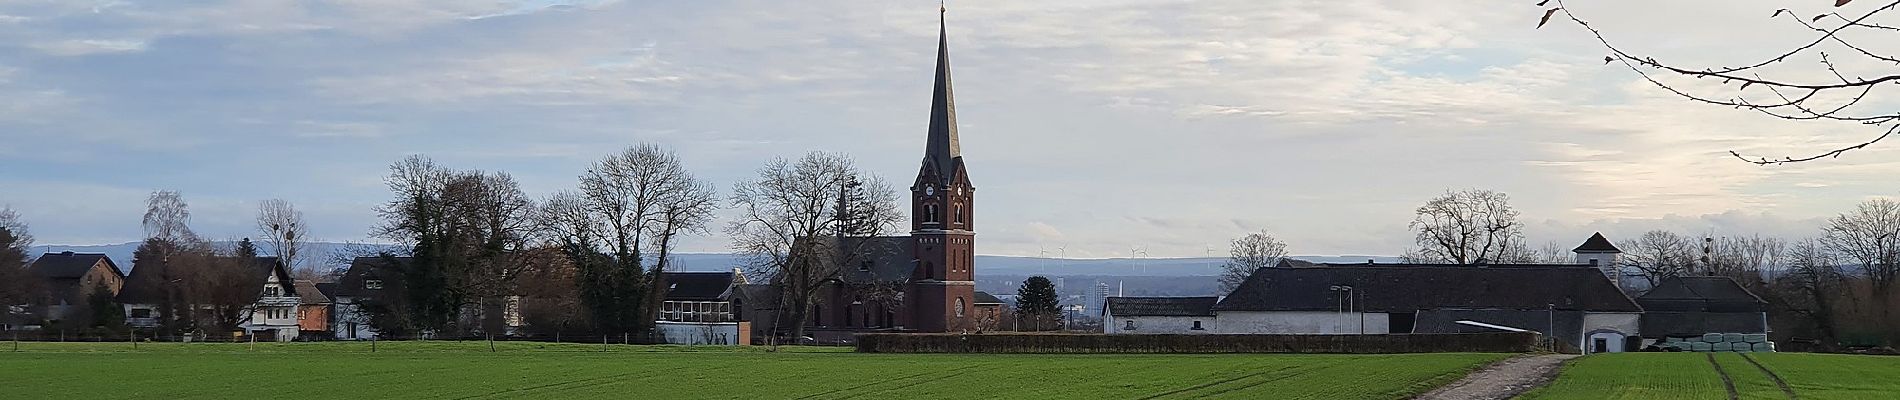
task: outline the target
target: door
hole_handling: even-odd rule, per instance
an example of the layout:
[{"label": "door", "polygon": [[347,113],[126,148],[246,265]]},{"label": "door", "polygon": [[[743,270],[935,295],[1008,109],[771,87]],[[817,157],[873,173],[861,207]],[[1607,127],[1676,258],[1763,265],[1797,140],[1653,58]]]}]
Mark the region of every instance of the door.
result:
[{"label": "door", "polygon": [[1602,353],[1607,352],[1608,342],[1606,338],[1598,337],[1593,339],[1591,353]]}]

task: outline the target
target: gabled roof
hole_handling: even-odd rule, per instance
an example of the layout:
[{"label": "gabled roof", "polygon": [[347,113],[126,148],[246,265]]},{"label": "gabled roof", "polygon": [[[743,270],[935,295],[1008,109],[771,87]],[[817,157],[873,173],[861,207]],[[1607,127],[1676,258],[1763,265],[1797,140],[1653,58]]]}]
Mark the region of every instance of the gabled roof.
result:
[{"label": "gabled roof", "polygon": [[1621,253],[1620,249],[1615,246],[1599,232],[1595,233],[1582,244],[1573,250],[1573,252],[1580,253]]},{"label": "gabled roof", "polygon": [[59,253],[46,253],[34,261],[29,267],[29,271],[39,277],[50,279],[75,279],[83,277],[100,261],[104,261],[113,273],[121,277],[125,276],[124,272],[105,254],[90,253],[76,253],[68,251]]},{"label": "gabled roof", "polygon": [[1596,269],[1584,266],[1532,266],[1516,265],[1508,267],[1416,264],[1397,266],[1390,264],[1296,268],[1259,268],[1213,309],[1217,311],[1333,311],[1338,309],[1341,291],[1330,290],[1336,286],[1351,286],[1356,307],[1369,312],[1410,312],[1435,309],[1474,309],[1543,310],[1547,308],[1601,312],[1640,312],[1640,308]]},{"label": "gabled roof", "polygon": [[1747,312],[1763,312],[1767,310],[1768,303],[1747,290],[1731,278],[1720,276],[1670,277],[1635,300],[1646,310],[1657,311]]},{"label": "gabled roof", "polygon": [[317,305],[330,303],[331,301],[318,287],[316,282],[308,280],[297,280],[295,284],[296,288],[295,292],[300,298],[303,305]]},{"label": "gabled roof", "polygon": [[666,301],[719,301],[728,296],[735,279],[735,272],[664,272],[662,276],[662,281],[667,287],[663,297]]},{"label": "gabled roof", "polygon": [[[338,297],[366,297],[373,294],[384,293],[394,293],[402,287],[402,269],[412,261],[412,257],[392,257],[371,256],[354,258],[346,272],[337,282],[335,291],[330,294],[333,301]],[[383,289],[366,289],[364,285],[366,280],[374,280],[381,281]]]},{"label": "gabled roof", "polygon": [[1219,297],[1108,297],[1105,310],[1110,314],[1118,317],[1135,316],[1214,316],[1213,307],[1219,302]]},{"label": "gabled roof", "polygon": [[975,291],[973,302],[976,305],[999,305],[1005,303],[1001,299],[989,293],[981,291]]},{"label": "gabled roof", "polygon": [[[166,287],[173,284],[170,280],[183,278],[172,274],[168,270],[173,267],[166,263],[151,263],[134,269],[134,273],[128,277],[117,298],[120,303],[129,304],[155,304],[162,303],[166,294]],[[249,284],[257,284],[257,290],[249,296],[249,301],[255,301],[263,295],[263,286],[274,273],[282,283],[289,283],[293,281],[287,270],[277,257],[254,257],[248,262],[234,266],[242,269],[241,277]],[[295,296],[299,295],[295,285],[285,285],[286,295]],[[236,257],[215,257],[220,262],[237,261]]]},{"label": "gabled roof", "polygon": [[[818,239],[822,246],[838,246],[846,251],[853,251],[857,254],[843,261],[846,265],[826,265],[825,268],[836,269],[841,279],[850,284],[894,284],[908,282],[917,271],[917,261],[912,251],[915,241],[911,236],[876,236],[874,237],[844,237],[841,245],[838,237],[823,237]],[[827,257],[824,263],[833,264],[841,261]]]}]

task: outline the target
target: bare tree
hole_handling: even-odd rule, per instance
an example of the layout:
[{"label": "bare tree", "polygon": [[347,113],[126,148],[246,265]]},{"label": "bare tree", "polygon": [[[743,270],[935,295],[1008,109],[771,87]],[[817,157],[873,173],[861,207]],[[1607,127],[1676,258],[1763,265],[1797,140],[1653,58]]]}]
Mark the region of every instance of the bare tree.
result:
[{"label": "bare tree", "polygon": [[1651,287],[1670,277],[1678,276],[1692,268],[1697,257],[1698,249],[1694,240],[1670,231],[1651,230],[1633,239],[1625,239],[1616,246],[1624,252],[1621,257],[1624,264],[1641,272]]},{"label": "bare tree", "polygon": [[734,249],[748,256],[753,270],[770,277],[773,284],[779,286],[784,297],[779,319],[791,323],[794,336],[803,336],[803,324],[819,290],[839,280],[838,266],[851,264],[851,260],[863,255],[861,247],[874,245],[874,241],[849,238],[875,236],[894,227],[904,217],[896,202],[896,192],[880,179],[861,172],[850,159],[842,155],[813,152],[796,161],[776,158],[760,169],[757,178],[736,184],[730,199],[740,215],[725,229],[732,237]]},{"label": "bare tree", "polygon": [[182,243],[200,241],[189,227],[190,213],[185,202],[178,191],[154,191],[147,199],[147,209],[143,218],[143,225],[147,237]]},{"label": "bare tree", "polygon": [[1255,271],[1260,268],[1272,267],[1281,259],[1286,257],[1286,244],[1264,230],[1240,237],[1232,240],[1230,246],[1230,257],[1222,266],[1222,272],[1219,278],[1220,293],[1229,293]]},{"label": "bare tree", "polygon": [[[1545,0],[1536,4],[1547,7],[1538,26],[1542,27],[1558,14],[1590,33],[1609,54],[1603,58],[1604,64],[1618,63],[1665,92],[1695,102],[1724,106],[1786,120],[1839,122],[1866,126],[1875,134],[1855,144],[1797,157],[1772,158],[1729,152],[1736,158],[1755,164],[1780,164],[1830,158],[1877,143],[1900,129],[1900,113],[1883,107],[1855,107],[1867,99],[1880,99],[1882,84],[1900,80],[1900,55],[1889,54],[1869,45],[1900,31],[1888,13],[1900,5],[1900,1],[1878,3],[1863,13],[1847,15],[1832,11],[1809,17],[1787,9],[1761,10],[1772,18],[1781,18],[1812,34],[1811,40],[1804,40],[1788,48],[1774,50],[1758,59],[1718,66],[1695,66],[1633,53],[1575,13],[1561,0]],[[1723,85],[1715,91],[1698,90],[1670,78],[1718,79]],[[1791,62],[1815,62],[1810,68],[1791,67]],[[1847,6],[1853,0],[1835,0],[1835,7]]]},{"label": "bare tree", "polygon": [[1838,337],[1839,325],[1836,320],[1838,308],[1834,300],[1843,293],[1842,275],[1835,258],[1825,245],[1818,241],[1811,239],[1793,243],[1788,249],[1789,277],[1785,281],[1795,287],[1799,295],[1794,297],[1805,301],[1798,303],[1806,307],[1790,307],[1791,311],[1805,314],[1814,322],[1824,344],[1833,344]]},{"label": "bare tree", "polygon": [[679,234],[704,231],[718,205],[712,185],[693,176],[674,152],[653,144],[640,144],[596,162],[579,179],[579,191],[558,193],[548,199],[540,212],[545,234],[561,245],[576,268],[576,282],[580,285],[581,299],[596,323],[605,329],[644,335],[649,328],[663,292],[660,288],[663,274],[671,265],[670,255]]},{"label": "bare tree", "polygon": [[1553,241],[1545,242],[1545,245],[1534,250],[1532,254],[1529,256],[1530,262],[1545,264],[1575,264],[1577,260],[1576,255],[1572,249],[1559,242]]},{"label": "bare tree", "polygon": [[301,255],[304,245],[309,240],[306,236],[307,228],[302,212],[295,209],[290,202],[280,199],[270,199],[260,203],[256,222],[259,233],[272,248],[274,255],[291,270],[296,272],[301,278],[312,279],[317,275],[314,271],[308,271],[304,268]]},{"label": "bare tree", "polygon": [[30,303],[37,299],[35,295],[38,290],[37,280],[30,276],[26,269],[31,245],[34,242],[27,225],[11,207],[0,206],[0,318],[6,318],[18,314],[25,314],[28,310],[16,306]]},{"label": "bare tree", "polygon": [[1879,296],[1888,295],[1900,270],[1900,202],[1887,199],[1874,199],[1859,204],[1855,210],[1838,215],[1830,220],[1824,228],[1824,234],[1821,241],[1829,250],[1855,265],[1870,283]]},{"label": "bare tree", "polygon": [[1519,215],[1509,204],[1508,195],[1499,192],[1474,189],[1462,191],[1450,191],[1418,208],[1410,226],[1415,232],[1416,247],[1409,257],[1429,261],[1469,264],[1484,262],[1520,262],[1530,254],[1525,247]]},{"label": "bare tree", "polygon": [[1709,275],[1726,276],[1734,278],[1746,285],[1757,286],[1770,276],[1764,275],[1784,267],[1787,242],[1782,239],[1762,236],[1756,234],[1748,236],[1727,236],[1719,238],[1713,244],[1710,259],[1703,263],[1703,267],[1699,272]]}]

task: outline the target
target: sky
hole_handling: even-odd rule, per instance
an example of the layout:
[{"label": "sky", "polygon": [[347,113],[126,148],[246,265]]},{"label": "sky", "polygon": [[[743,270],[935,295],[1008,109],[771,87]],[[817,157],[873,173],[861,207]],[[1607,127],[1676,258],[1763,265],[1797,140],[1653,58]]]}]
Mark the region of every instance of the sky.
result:
[{"label": "sky", "polygon": [[[946,12],[963,154],[979,192],[978,253],[1021,256],[1142,257],[1220,256],[1231,238],[1264,229],[1287,242],[1293,254],[1400,254],[1410,245],[1412,209],[1447,190],[1477,188],[1506,192],[1522,215],[1530,242],[1574,245],[1598,230],[1615,240],[1651,229],[1803,237],[1815,235],[1824,219],[1870,198],[1900,195],[1900,141],[1815,163],[1767,167],[1738,162],[1727,153],[1799,156],[1866,139],[1875,132],[1852,124],[1797,123],[1677,99],[1613,64],[1585,30],[1559,21],[1535,28],[1543,9],[1525,1],[1046,1],[956,0]],[[863,168],[899,183],[914,177],[924,148],[939,11],[936,1],[284,0],[161,2],[0,0],[0,203],[20,212],[41,244],[101,244],[138,240],[143,199],[154,190],[182,191],[201,236],[250,237],[257,202],[281,197],[306,212],[314,240],[363,242],[389,192],[381,181],[390,162],[421,153],[450,168],[508,172],[534,197],[571,187],[589,162],[636,143],[658,143],[677,151],[692,171],[726,189],[771,159],[819,151],[847,153]],[[1604,1],[1572,1],[1572,9],[1634,52],[1690,65],[1719,66],[1756,61],[1811,36],[1790,20],[1766,17],[1781,7],[1805,16],[1831,11],[1827,1]],[[683,251],[726,252],[729,242],[715,230],[685,242]],[[1785,73],[1811,77],[1815,60],[1802,59]],[[1685,81],[1684,87],[1725,93],[1720,83]],[[1842,69],[1870,74],[1882,67],[1843,62]],[[1894,106],[1878,95],[1862,106]]]}]

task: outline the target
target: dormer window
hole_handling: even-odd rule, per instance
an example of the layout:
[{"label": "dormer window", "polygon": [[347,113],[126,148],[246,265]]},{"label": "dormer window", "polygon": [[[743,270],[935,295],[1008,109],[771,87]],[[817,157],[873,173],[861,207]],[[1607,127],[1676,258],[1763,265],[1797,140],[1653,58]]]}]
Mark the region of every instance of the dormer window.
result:
[{"label": "dormer window", "polygon": [[867,272],[870,270],[873,263],[871,260],[865,260],[860,263],[858,270],[861,272]]},{"label": "dormer window", "polygon": [[383,281],[376,279],[369,279],[364,281],[363,285],[364,289],[369,290],[379,290],[383,288]]}]

